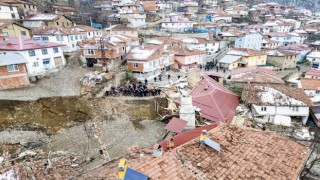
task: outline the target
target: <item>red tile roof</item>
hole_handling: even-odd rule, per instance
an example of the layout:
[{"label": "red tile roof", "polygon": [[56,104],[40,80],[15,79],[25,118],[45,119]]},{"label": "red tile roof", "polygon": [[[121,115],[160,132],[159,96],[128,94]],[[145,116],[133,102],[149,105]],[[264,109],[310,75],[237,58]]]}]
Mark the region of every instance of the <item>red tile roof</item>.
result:
[{"label": "red tile roof", "polygon": [[301,79],[301,81],[302,89],[307,90],[320,90],[320,79],[312,79],[308,78],[305,78]]},{"label": "red tile roof", "polygon": [[166,130],[177,133],[181,133],[185,127],[187,123],[187,121],[174,117],[170,120],[170,121],[165,127]]},{"label": "red tile roof", "polygon": [[313,49],[307,46],[308,45],[298,44],[294,44],[292,45],[291,45],[280,47],[277,49],[284,50],[289,50],[304,51],[310,51]]},{"label": "red tile roof", "polygon": [[202,118],[217,122],[222,122],[229,123],[233,118],[235,114],[236,109],[239,103],[239,97],[223,86],[208,76],[204,76],[204,79],[194,88],[190,94],[192,98],[193,105],[201,109],[200,113]]},{"label": "red tile roof", "polygon": [[257,66],[253,66],[251,67],[243,68],[239,68],[232,71],[231,74],[231,75],[235,75],[245,73],[250,72],[254,70],[258,70],[263,72],[266,73],[273,75],[277,75],[277,73],[271,69],[259,67]]},{"label": "red tile roof", "polygon": [[[140,153],[135,153],[138,158],[133,160],[129,159],[128,162],[129,167],[148,176],[151,180],[156,179],[163,180],[172,179],[186,180],[201,179],[297,179],[309,156],[309,148],[305,146],[295,142],[288,138],[274,132],[264,131],[259,130],[225,125],[222,125],[209,131],[207,137],[220,144],[221,148],[221,153],[219,154],[211,148],[205,145],[199,145],[199,139],[200,132],[195,133],[195,138],[169,152],[165,152],[161,157],[155,158],[147,155],[139,157]],[[77,179],[116,179],[117,165],[120,159],[116,159],[105,164],[84,174],[77,176]],[[143,161],[138,162],[139,158]]]},{"label": "red tile roof", "polygon": [[159,157],[160,158],[152,159],[151,161],[139,166],[135,168],[134,169],[139,172],[141,172],[149,177],[149,179],[154,180],[177,180],[181,179],[196,180],[197,178],[188,168],[184,166],[174,153],[169,153],[165,156]]},{"label": "red tile roof", "polygon": [[[199,147],[199,139],[197,138],[169,153],[175,154],[177,159],[192,172],[200,179],[297,179],[301,170],[308,159],[308,148],[274,132],[267,132],[251,129],[247,129],[224,125],[209,131],[207,137],[220,144],[223,153],[219,154],[209,147],[205,145]],[[154,166],[153,161],[148,164]],[[140,171],[143,173],[146,171]]]},{"label": "red tile roof", "polygon": [[[265,68],[261,68],[255,67],[257,68],[251,68],[248,71],[240,73],[236,73],[232,72],[232,75],[231,80],[234,82],[248,83],[248,82],[252,83],[271,84],[282,84],[286,83],[273,71]],[[240,68],[243,69],[249,69],[247,68]],[[238,70],[233,70],[236,71]]]},{"label": "red tile roof", "polygon": [[[2,39],[2,41],[0,41],[0,50],[15,51],[19,51],[36,49],[40,49],[54,47],[65,46],[62,44],[50,42],[45,42],[44,45],[41,45],[35,41],[31,39],[23,38],[21,38],[21,43],[19,43],[19,37],[0,36],[0,39]],[[6,44],[4,39],[7,39],[8,44]]]},{"label": "red tile roof", "polygon": [[267,34],[268,36],[275,37],[286,37],[290,35],[288,33],[278,32],[271,32]]},{"label": "red tile roof", "polygon": [[316,69],[311,69],[305,73],[305,75],[314,76],[320,76],[320,70]]},{"label": "red tile roof", "polygon": [[[174,146],[173,148],[180,146],[188,142],[197,137],[198,137],[202,130],[204,130],[204,129],[208,131],[213,129],[214,128],[215,128],[219,125],[217,124],[211,124],[213,125],[209,125],[200,127],[184,132],[177,135],[172,138],[173,140]],[[167,151],[168,149],[167,144],[168,146],[168,140],[167,140],[160,142],[160,146],[164,149],[162,150]]]}]

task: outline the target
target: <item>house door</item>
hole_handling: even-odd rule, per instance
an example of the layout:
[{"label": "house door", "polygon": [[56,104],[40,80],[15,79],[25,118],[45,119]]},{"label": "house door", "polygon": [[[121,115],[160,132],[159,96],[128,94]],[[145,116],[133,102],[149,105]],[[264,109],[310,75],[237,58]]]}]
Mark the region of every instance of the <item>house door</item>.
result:
[{"label": "house door", "polygon": [[50,69],[51,65],[50,67],[50,60],[48,57],[47,59],[43,59],[43,65],[45,69]]},{"label": "house door", "polygon": [[58,67],[63,65],[62,58],[63,57],[54,57],[55,68],[56,67]]}]

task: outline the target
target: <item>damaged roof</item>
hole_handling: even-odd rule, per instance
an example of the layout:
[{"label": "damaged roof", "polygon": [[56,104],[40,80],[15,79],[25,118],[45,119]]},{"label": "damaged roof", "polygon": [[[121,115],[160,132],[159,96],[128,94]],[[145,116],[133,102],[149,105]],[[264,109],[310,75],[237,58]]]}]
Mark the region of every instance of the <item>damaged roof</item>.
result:
[{"label": "damaged roof", "polygon": [[[262,68],[256,67],[254,68],[249,68],[251,69],[247,71],[243,70],[242,73],[236,73],[232,71],[231,75],[232,73],[231,81],[235,82],[248,83],[270,84],[283,84],[285,83],[274,71],[270,70],[264,70],[267,68]],[[242,72],[239,70],[234,70],[234,71],[238,72]]]},{"label": "damaged roof", "polygon": [[[199,139],[200,133],[196,133],[196,138],[178,147],[171,151],[164,153],[161,157],[155,158],[150,158],[144,163],[136,163],[130,166],[130,160],[128,161],[129,167],[148,176],[151,179],[179,179],[183,180],[204,179],[297,179],[309,156],[309,151],[308,147],[295,142],[275,132],[263,131],[255,129],[243,128],[227,125],[221,125],[207,132],[207,137],[221,145],[221,153],[219,154],[210,147],[203,145],[199,145]],[[102,166],[92,170],[76,179],[94,179],[103,177],[105,179],[115,179],[115,174],[110,173],[108,166]],[[116,172],[118,161],[108,165]],[[145,158],[143,155],[141,158]]]},{"label": "damaged roof", "polygon": [[136,61],[144,61],[153,60],[161,57],[162,55],[161,51],[162,47],[163,46],[151,45],[146,45],[142,46],[134,46],[132,47],[127,55],[126,59]]},{"label": "damaged roof", "polygon": [[249,104],[253,104],[263,106],[291,106],[289,107],[296,106],[306,106],[310,107],[314,104],[312,102],[302,88],[295,88],[284,86],[276,86],[258,85],[254,85],[248,84],[244,86],[242,94],[242,100],[247,103]]},{"label": "damaged roof", "polygon": [[194,88],[190,94],[192,97],[192,101],[193,105],[201,109],[200,111],[201,117],[212,121],[219,122],[229,123],[233,118],[235,114],[237,107],[239,103],[239,97],[223,86],[208,76],[204,76],[204,79]]}]

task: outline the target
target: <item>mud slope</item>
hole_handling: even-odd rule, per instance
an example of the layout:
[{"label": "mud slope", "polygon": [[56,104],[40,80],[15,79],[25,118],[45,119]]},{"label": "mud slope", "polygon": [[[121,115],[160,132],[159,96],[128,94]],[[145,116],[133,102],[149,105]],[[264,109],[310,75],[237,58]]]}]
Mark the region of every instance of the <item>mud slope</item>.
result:
[{"label": "mud slope", "polygon": [[46,98],[40,99],[36,101],[8,101],[4,100],[0,101],[0,130],[3,130],[9,128],[25,130],[39,130],[44,131],[47,133],[54,133],[62,128],[67,127],[71,122],[76,121],[84,121],[89,117],[92,110],[91,102],[83,98],[71,97],[65,98],[58,97],[54,98]]}]

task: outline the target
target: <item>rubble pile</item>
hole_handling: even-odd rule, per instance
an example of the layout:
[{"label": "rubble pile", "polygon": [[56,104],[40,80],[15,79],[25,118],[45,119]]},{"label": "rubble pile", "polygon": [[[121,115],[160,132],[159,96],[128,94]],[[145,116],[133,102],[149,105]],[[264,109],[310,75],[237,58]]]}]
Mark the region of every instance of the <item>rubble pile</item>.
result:
[{"label": "rubble pile", "polygon": [[34,151],[28,150],[23,153],[19,154],[18,158],[13,158],[4,160],[0,165],[4,168],[0,172],[0,179],[3,177],[9,178],[26,179],[67,179],[76,175],[80,173],[81,169],[79,166],[80,163],[77,157],[71,154],[65,153],[67,152],[61,153],[55,153],[51,156],[46,154],[40,149]]},{"label": "rubble pile", "polygon": [[93,72],[89,72],[83,75],[83,76],[80,80],[82,86],[94,87],[97,84],[99,84],[111,79],[112,79],[113,75],[110,73],[100,72],[97,71]]}]

